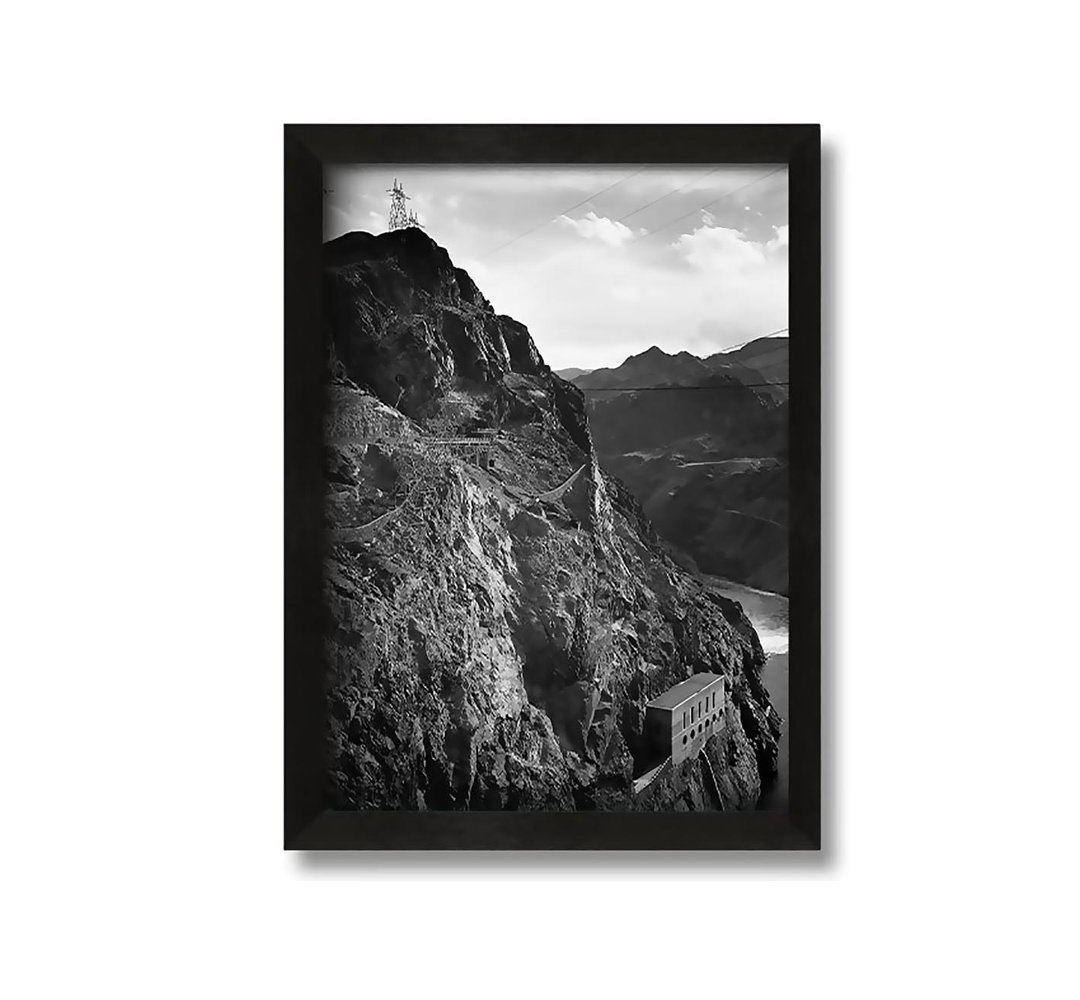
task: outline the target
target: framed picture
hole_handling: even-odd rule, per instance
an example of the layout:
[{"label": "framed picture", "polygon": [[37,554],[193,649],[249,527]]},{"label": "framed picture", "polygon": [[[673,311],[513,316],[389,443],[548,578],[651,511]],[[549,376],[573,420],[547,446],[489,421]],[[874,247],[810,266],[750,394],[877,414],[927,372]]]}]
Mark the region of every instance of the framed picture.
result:
[{"label": "framed picture", "polygon": [[820,146],[818,126],[289,126],[285,128],[285,841],[289,849],[818,849],[820,845],[820,321]]}]

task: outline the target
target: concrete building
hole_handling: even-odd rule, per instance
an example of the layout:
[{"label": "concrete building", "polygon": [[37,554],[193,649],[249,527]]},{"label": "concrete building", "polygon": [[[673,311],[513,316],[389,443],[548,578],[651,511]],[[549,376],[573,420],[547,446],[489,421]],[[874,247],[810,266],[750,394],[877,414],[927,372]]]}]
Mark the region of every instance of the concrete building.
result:
[{"label": "concrete building", "polygon": [[670,753],[673,764],[697,755],[707,738],[722,727],[725,701],[725,680],[723,675],[699,672],[647,703],[645,723],[646,732],[657,754],[664,758]]}]

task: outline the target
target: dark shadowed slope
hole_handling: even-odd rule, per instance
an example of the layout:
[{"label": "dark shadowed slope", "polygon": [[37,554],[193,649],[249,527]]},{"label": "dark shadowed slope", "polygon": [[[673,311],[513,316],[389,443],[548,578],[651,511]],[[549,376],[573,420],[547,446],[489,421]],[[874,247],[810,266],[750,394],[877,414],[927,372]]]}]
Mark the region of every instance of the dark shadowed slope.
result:
[{"label": "dark shadowed slope", "polygon": [[[701,360],[689,355],[668,355],[656,348],[628,360],[623,366],[574,381],[586,389],[591,430],[602,464],[626,483],[662,535],[693,557],[704,571],[768,590],[787,592],[788,508],[787,442],[787,386],[761,385],[771,376],[787,373],[787,338],[765,338],[734,352]],[[618,386],[672,386],[686,387],[659,391],[603,391]]]},{"label": "dark shadowed slope", "polygon": [[[715,354],[704,359],[704,363],[714,370],[737,370],[752,372],[757,382],[786,383],[789,378],[788,350],[789,342],[787,337],[766,337],[752,341],[735,351]],[[782,391],[776,398],[787,398],[787,391]]]}]

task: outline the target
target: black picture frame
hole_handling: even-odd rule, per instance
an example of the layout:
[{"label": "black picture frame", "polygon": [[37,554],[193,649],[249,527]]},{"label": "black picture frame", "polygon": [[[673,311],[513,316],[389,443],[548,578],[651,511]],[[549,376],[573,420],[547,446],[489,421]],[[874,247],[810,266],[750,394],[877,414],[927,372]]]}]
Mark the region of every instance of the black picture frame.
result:
[{"label": "black picture frame", "polygon": [[[284,613],[284,847],[299,850],[815,850],[821,848],[820,459],[821,232],[820,128],[812,124],[760,125],[305,125],[284,126]],[[788,812],[604,813],[333,811],[324,807],[322,628],[323,489],[322,480],[323,349],[321,299],[323,166],[336,163],[453,164],[783,163],[788,166],[790,206],[789,289],[791,416],[790,654],[795,667],[789,674],[790,791]]]}]

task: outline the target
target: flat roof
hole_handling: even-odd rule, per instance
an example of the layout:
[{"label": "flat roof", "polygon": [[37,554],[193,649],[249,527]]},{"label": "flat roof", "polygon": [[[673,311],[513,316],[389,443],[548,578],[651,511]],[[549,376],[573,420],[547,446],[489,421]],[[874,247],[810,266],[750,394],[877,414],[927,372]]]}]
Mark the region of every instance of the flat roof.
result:
[{"label": "flat roof", "polygon": [[646,708],[673,709],[692,698],[702,690],[716,681],[723,679],[723,675],[705,672],[695,674],[686,680],[681,682],[647,703]]}]

